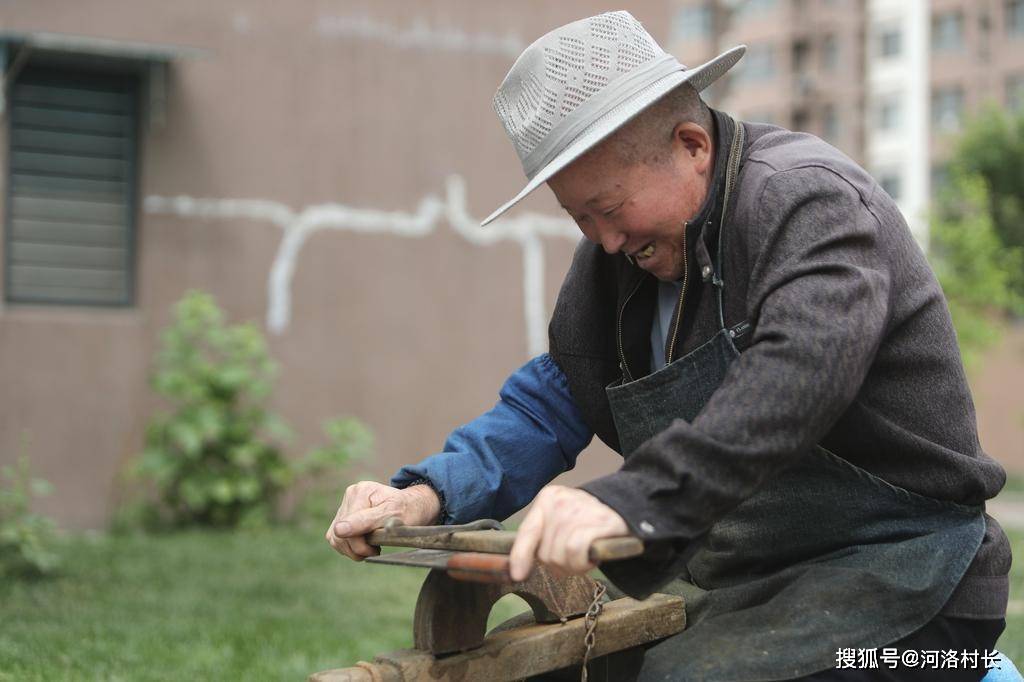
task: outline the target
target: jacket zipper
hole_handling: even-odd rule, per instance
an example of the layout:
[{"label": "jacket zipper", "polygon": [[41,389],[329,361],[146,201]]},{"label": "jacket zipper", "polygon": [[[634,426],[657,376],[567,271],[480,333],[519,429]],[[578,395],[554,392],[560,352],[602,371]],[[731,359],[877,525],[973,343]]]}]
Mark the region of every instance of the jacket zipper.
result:
[{"label": "jacket zipper", "polygon": [[684,224],[683,243],[683,252],[684,266],[683,281],[676,313],[676,319],[671,338],[665,359],[666,365],[671,364],[677,337],[679,327],[683,314],[685,298],[688,281],[688,262],[686,232],[686,228],[689,227],[689,223]]},{"label": "jacket zipper", "polygon": [[624,348],[622,338],[622,319],[625,308],[632,297],[640,287],[644,281],[641,276],[637,283],[624,300],[620,307],[617,322],[617,342],[621,366],[623,377],[626,382],[632,381],[632,377],[629,371],[628,366],[624,352]]}]

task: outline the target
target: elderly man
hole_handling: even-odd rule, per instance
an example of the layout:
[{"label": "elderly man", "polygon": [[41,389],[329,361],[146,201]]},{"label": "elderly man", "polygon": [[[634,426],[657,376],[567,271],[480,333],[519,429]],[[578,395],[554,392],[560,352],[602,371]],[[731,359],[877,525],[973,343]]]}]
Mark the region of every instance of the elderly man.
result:
[{"label": "elderly man", "polygon": [[[1005,473],[978,445],[974,411],[943,294],[894,203],[852,160],[813,136],[735,119],[707,108],[697,93],[738,62],[744,48],[737,48],[690,70],[665,53],[628,12],[614,12],[574,22],[539,39],[516,61],[495,97],[495,108],[524,166],[528,185],[485,224],[545,182],[584,235],[562,287],[550,326],[550,350],[510,376],[494,409],[452,433],[442,452],[400,470],[389,486],[366,482],[350,487],[326,536],[333,548],[357,560],[378,552],[362,536],[396,513],[408,524],[452,523],[511,514],[535,498],[511,554],[513,578],[525,578],[535,560],[571,573],[590,570],[586,549],[594,539],[632,533],[646,541],[643,557],[601,567],[616,586],[635,597],[666,590],[686,596],[689,628],[647,650],[640,679],[776,680],[806,679],[979,679],[985,670],[958,665],[959,652],[992,649],[1004,625],[1010,552],[1007,538],[983,506],[1004,485]],[[569,467],[594,434],[625,457],[621,470],[575,489],[545,484]],[[954,668],[888,667],[883,649],[958,651]],[[839,650],[869,651],[850,669],[836,669]]]}]

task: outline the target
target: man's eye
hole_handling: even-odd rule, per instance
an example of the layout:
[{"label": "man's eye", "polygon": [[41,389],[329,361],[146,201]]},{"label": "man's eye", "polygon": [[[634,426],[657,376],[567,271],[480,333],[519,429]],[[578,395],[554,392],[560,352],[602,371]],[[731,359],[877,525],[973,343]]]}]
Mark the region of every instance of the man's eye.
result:
[{"label": "man's eye", "polygon": [[621,204],[620,204],[604,211],[602,213],[605,217],[611,216],[618,211],[618,210],[621,206]]}]

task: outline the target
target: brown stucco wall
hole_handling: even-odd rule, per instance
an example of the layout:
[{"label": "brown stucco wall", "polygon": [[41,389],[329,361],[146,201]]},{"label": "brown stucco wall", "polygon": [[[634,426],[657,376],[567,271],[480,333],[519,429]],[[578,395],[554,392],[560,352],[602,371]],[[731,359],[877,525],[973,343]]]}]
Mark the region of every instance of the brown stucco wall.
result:
[{"label": "brown stucco wall", "polygon": [[[478,220],[518,190],[523,180],[517,161],[490,107],[490,98],[515,56],[442,44],[449,34],[513,36],[522,47],[553,26],[614,6],[603,2],[478,3],[467,0],[424,3],[114,2],[66,3],[26,0],[0,5],[0,25],[10,31],[42,31],[202,48],[207,56],[172,63],[165,124],[143,132],[140,157],[136,305],[125,310],[7,305],[0,313],[0,463],[12,462],[23,444],[36,473],[54,482],[57,492],[39,506],[69,528],[103,525],[117,500],[116,476],[121,466],[141,449],[146,420],[160,404],[147,388],[147,372],[159,331],[168,322],[171,305],[190,287],[211,291],[233,320],[266,321],[269,275],[284,232],[266,219],[193,217],[145,210],[146,197],[261,199],[281,203],[296,213],[313,204],[332,203],[378,211],[414,212],[425,195],[443,196],[448,175],[466,178],[468,212]],[[442,219],[433,232],[419,238],[325,230],[310,235],[295,260],[289,325],[269,340],[280,369],[273,405],[298,433],[290,449],[296,454],[319,442],[324,419],[348,413],[364,419],[377,435],[377,457],[371,468],[379,477],[440,447],[448,431],[492,405],[503,378],[529,357],[524,319],[522,246],[511,240],[483,246],[471,244]],[[549,311],[574,246],[570,239],[543,237],[545,306]],[[346,29],[363,18],[406,34],[423,25],[435,38],[404,46]],[[632,11],[663,40],[664,2],[634,2]],[[612,466],[612,456],[600,449],[571,480],[582,480]],[[525,209],[554,215],[557,208],[544,189]]]}]

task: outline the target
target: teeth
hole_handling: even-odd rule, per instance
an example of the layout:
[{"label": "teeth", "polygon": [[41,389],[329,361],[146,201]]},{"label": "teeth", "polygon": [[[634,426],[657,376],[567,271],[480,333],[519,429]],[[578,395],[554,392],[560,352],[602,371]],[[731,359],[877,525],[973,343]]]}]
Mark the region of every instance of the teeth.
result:
[{"label": "teeth", "polygon": [[654,254],[655,248],[655,244],[651,243],[644,249],[638,253],[638,257],[645,258],[649,257]]}]

